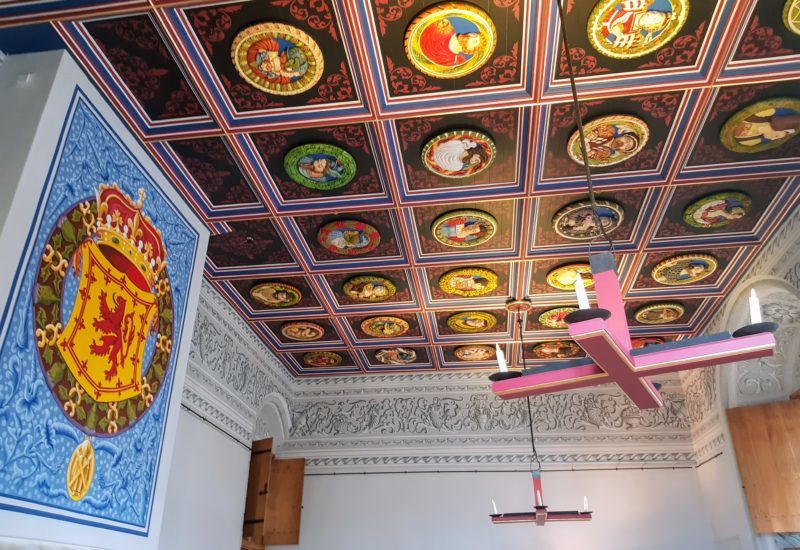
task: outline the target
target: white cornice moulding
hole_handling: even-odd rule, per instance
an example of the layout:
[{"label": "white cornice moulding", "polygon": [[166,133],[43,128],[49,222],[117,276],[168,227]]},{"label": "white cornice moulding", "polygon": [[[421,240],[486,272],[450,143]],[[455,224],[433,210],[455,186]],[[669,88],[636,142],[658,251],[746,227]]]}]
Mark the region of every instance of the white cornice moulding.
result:
[{"label": "white cornice moulding", "polygon": [[[503,402],[490,394],[486,372],[441,372],[295,379],[213,286],[203,283],[183,402],[240,441],[250,441],[259,411],[271,393],[282,396],[291,416],[292,429],[280,449],[281,456],[307,457],[310,472],[385,471],[464,469],[525,468],[529,462],[527,415],[520,412],[523,403]],[[534,398],[537,445],[547,467],[566,466],[637,467],[651,463],[663,466],[695,464],[715,455],[724,445],[720,417],[718,379],[711,368],[661,378],[662,390],[671,397],[670,406],[656,416],[635,412],[618,389],[608,385]],[[747,278],[764,274],[789,278],[799,263],[800,209],[796,209],[776,232],[747,270]],[[706,332],[722,330],[727,313],[727,303],[707,325]]]}]

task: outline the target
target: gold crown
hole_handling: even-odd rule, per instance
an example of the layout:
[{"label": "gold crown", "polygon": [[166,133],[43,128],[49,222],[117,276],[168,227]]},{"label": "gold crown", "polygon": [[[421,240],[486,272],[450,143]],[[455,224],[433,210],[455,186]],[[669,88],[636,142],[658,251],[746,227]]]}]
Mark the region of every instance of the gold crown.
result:
[{"label": "gold crown", "polygon": [[147,289],[152,289],[166,265],[166,252],[160,232],[142,211],[145,194],[144,189],[138,189],[139,198],[135,203],[114,184],[110,185],[100,184],[97,195],[98,214],[97,225],[98,245],[108,247],[116,251],[136,269],[132,272],[124,266],[115,265],[136,280],[136,273],[142,276]]}]

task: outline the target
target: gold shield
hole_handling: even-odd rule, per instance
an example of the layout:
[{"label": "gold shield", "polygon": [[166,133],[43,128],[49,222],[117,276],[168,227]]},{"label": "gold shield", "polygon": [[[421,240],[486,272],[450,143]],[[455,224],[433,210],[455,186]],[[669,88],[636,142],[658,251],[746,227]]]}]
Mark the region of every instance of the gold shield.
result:
[{"label": "gold shield", "polygon": [[121,271],[114,266],[94,241],[89,240],[84,242],[76,253],[75,263],[80,265],[80,281],[75,303],[66,327],[58,341],[58,347],[66,364],[82,388],[98,402],[117,402],[139,395],[141,391],[142,369],[146,340],[157,309],[157,300],[154,294],[140,288]]}]

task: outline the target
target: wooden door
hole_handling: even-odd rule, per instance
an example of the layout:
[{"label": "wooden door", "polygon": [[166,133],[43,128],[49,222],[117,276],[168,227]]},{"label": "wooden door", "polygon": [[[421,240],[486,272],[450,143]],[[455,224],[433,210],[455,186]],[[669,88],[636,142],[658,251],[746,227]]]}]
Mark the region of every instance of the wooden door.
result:
[{"label": "wooden door", "polygon": [[266,506],[266,524],[265,541],[267,545],[282,545],[299,544],[300,524],[304,478],[305,459],[273,459],[271,464],[270,483]]},{"label": "wooden door", "polygon": [[738,464],[754,528],[759,533],[800,532],[800,400],[756,406],[728,409],[727,415]]}]

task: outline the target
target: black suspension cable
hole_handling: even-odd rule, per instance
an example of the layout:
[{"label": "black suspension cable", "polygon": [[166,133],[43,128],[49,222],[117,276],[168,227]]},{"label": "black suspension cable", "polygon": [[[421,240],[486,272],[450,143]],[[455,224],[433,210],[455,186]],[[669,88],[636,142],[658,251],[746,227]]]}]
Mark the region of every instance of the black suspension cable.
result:
[{"label": "black suspension cable", "polygon": [[[529,425],[532,451],[531,468],[532,468],[534,460],[538,466],[538,470],[541,470],[541,463],[536,449],[532,422],[532,413],[530,401],[530,397],[526,397],[529,420]],[[527,369],[524,346],[523,327],[522,315],[519,311],[517,314],[517,321],[521,345],[521,357],[523,369]]]},{"label": "black suspension cable", "polygon": [[568,39],[563,8],[560,0],[555,0],[558,10],[562,40],[565,52],[565,56],[567,63],[570,84],[572,93],[573,107],[577,122],[580,141],[580,148],[582,155],[591,206],[595,223],[603,236],[608,242],[612,253],[614,250],[614,243],[605,230],[597,211],[598,207],[596,202],[588,156],[586,148],[585,133],[577,92],[573,67],[571,57],[571,50]]},{"label": "black suspension cable", "polygon": [[532,451],[532,456],[531,467],[534,460],[538,466],[538,470],[541,470],[541,463],[537,452],[535,446],[535,442],[532,423],[532,414],[531,410],[530,397],[526,397],[529,419],[529,424],[531,441]]}]

